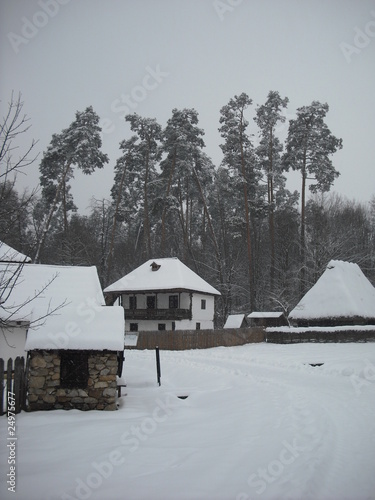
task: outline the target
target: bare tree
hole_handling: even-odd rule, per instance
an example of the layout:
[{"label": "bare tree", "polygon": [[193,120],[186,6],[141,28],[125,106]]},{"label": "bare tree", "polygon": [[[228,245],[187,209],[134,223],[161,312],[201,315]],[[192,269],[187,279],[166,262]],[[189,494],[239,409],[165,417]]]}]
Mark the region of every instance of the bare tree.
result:
[{"label": "bare tree", "polygon": [[19,145],[22,137],[30,129],[29,118],[23,112],[24,105],[20,92],[16,98],[12,91],[10,100],[3,112],[0,125],[0,237],[11,241],[18,230],[21,234],[21,227],[27,217],[27,212],[31,201],[35,195],[37,190],[25,191],[20,197],[15,188],[18,173],[19,174],[27,175],[27,168],[34,163],[38,155],[35,151],[37,141],[32,140],[30,144],[23,148]]}]

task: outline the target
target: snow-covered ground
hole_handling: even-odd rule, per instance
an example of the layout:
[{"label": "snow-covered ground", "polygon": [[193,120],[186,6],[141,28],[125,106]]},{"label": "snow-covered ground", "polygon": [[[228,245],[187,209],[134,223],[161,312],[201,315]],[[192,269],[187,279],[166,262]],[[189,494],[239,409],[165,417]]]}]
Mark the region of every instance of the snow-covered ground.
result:
[{"label": "snow-covered ground", "polygon": [[9,470],[6,417],[0,417],[1,445],[0,453],[1,499],[41,500],[46,499],[153,499],[251,500],[258,499],[316,499],[355,500],[375,498],[375,344],[310,344],[288,345],[257,344],[226,348],[161,353],[162,386],[157,386],[154,351],[127,351],[124,372],[126,383],[118,412],[55,411],[16,415],[16,493],[7,492],[6,474]]}]

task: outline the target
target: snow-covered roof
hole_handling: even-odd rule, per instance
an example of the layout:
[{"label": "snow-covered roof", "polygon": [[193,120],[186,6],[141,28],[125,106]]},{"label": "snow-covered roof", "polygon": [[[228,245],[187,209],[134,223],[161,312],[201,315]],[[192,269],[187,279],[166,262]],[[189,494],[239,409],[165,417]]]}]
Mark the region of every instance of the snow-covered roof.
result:
[{"label": "snow-covered roof", "polygon": [[352,317],[369,318],[375,318],[375,289],[363,273],[358,264],[335,260],[331,260],[323,274],[316,283],[305,295],[297,305],[290,313],[289,318],[293,320],[305,319],[348,318]]},{"label": "snow-covered roof", "polygon": [[271,318],[280,318],[283,314],[283,312],[251,312],[247,317],[247,318],[252,319]]},{"label": "snow-covered roof", "polygon": [[231,314],[233,315],[229,315],[224,325],[224,329],[233,328],[239,328],[241,327],[245,317],[245,314]]},{"label": "snow-covered roof", "polygon": [[[12,321],[21,321],[30,323],[25,349],[73,349],[122,350],[124,346],[124,324],[123,309],[119,307],[106,307],[97,272],[95,267],[61,266],[34,264],[29,264],[21,269],[17,280],[13,280],[14,287],[10,295],[2,305],[0,312],[2,317]],[[20,267],[16,264],[0,264],[1,282],[12,277],[13,273]]]},{"label": "snow-covered roof", "polygon": [[22,263],[31,262],[31,258],[21,253],[9,246],[5,243],[1,241],[0,242],[0,262],[11,262]]},{"label": "snow-covered roof", "polygon": [[174,290],[185,290],[220,296],[220,292],[209,284],[184,264],[177,258],[163,258],[161,259],[151,259],[146,262],[111,285],[105,288],[104,292],[109,293],[132,292]]}]

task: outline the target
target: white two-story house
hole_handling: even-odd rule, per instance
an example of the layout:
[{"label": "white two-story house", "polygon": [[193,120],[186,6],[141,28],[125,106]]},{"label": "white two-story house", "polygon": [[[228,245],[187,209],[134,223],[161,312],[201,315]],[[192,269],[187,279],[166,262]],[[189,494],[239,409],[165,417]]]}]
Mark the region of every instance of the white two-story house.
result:
[{"label": "white two-story house", "polygon": [[164,258],[160,259],[149,260],[105,289],[104,293],[108,304],[118,303],[124,307],[125,313],[125,328],[126,332],[165,330],[182,330],[213,329],[214,325],[215,296],[219,296],[220,292],[213,287],[185,265],[177,258]]}]

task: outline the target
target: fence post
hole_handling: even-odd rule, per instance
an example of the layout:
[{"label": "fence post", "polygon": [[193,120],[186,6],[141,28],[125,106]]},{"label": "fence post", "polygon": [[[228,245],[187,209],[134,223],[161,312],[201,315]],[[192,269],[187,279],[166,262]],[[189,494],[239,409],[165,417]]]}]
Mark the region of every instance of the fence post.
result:
[{"label": "fence post", "polygon": [[1,357],[0,360],[0,416],[4,415],[5,411],[4,406],[3,408],[4,394],[4,361]]},{"label": "fence post", "polygon": [[156,357],[157,375],[157,379],[159,387],[161,384],[161,380],[160,382],[161,376],[160,359],[159,348],[157,345],[155,349],[156,353]]},{"label": "fence post", "polygon": [[[13,393],[12,374],[12,360],[13,359],[9,358],[7,364],[7,385],[6,383],[7,389],[6,387],[7,392],[6,397],[6,401],[8,402],[8,396],[9,392]],[[8,409],[8,403],[7,404],[7,411]]]},{"label": "fence post", "polygon": [[14,383],[15,403],[15,412],[16,414],[20,413],[23,407],[24,379],[24,357],[17,357],[15,361],[14,370]]}]

